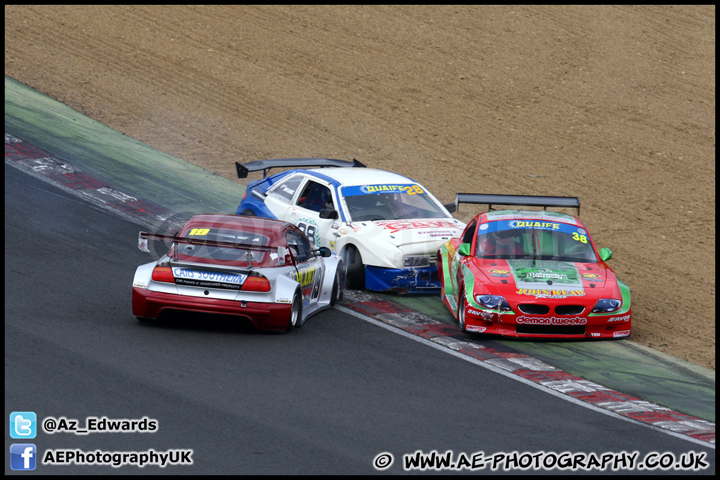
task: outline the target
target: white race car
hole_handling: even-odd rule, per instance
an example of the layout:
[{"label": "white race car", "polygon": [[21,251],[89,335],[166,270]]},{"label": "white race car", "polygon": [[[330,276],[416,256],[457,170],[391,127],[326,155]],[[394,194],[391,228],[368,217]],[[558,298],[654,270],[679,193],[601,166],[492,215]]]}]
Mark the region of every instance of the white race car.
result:
[{"label": "white race car", "polygon": [[309,316],[334,305],[343,297],[344,269],[341,258],[332,255],[329,249],[312,247],[309,240],[296,226],[282,221],[233,215],[199,214],[192,217],[175,236],[153,234],[140,232],[138,248],[149,253],[148,240],[158,240],[172,242],[170,250],[157,261],[142,265],[137,268],[133,282],[132,303],[133,314],[141,320],[156,319],[164,312],[181,311],[231,315],[251,321],[260,330],[285,330],[303,325]]},{"label": "white race car", "polygon": [[[440,245],[462,233],[465,224],[452,217],[450,205],[444,206],[420,184],[399,174],[377,169],[369,169],[359,162],[319,158],[260,160],[236,165],[239,178],[246,178],[249,172],[264,171],[264,178],[250,182],[236,213],[283,220],[297,225],[312,240],[314,248],[327,247],[342,257],[347,267],[347,288],[406,293],[437,292],[440,288],[436,267],[436,252]],[[267,177],[269,168],[294,168]],[[330,167],[308,169],[299,167]]]}]

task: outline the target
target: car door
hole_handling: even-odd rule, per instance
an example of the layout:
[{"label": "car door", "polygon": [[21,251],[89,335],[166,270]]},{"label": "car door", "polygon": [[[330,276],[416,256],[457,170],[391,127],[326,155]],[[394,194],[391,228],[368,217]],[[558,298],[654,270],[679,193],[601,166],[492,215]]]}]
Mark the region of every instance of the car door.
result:
[{"label": "car door", "polygon": [[337,203],[332,185],[316,178],[309,177],[305,183],[300,186],[300,194],[294,197],[294,201],[287,212],[288,221],[298,226],[309,238],[314,249],[324,246],[334,249],[330,241],[336,237],[331,237],[331,226],[338,221],[336,217],[332,218],[321,218],[320,212],[337,211]]},{"label": "car door", "polygon": [[299,190],[306,180],[308,176],[300,174],[294,174],[287,177],[269,189],[264,200],[266,206],[279,220],[289,221],[288,213],[299,193]]},{"label": "car door", "polygon": [[[464,280],[461,265],[468,262],[470,257],[462,255],[457,251],[456,251],[452,259],[451,268],[451,276],[452,288],[456,295],[457,304],[459,305],[460,297],[460,292],[462,289]],[[477,226],[477,220],[472,220],[467,226],[461,238],[461,241],[458,247],[463,244],[470,244],[470,251],[472,251],[472,245],[475,241],[475,237]]]},{"label": "car door", "polygon": [[303,309],[316,304],[319,298],[320,288],[325,273],[324,263],[321,257],[315,254],[315,249],[306,236],[295,230],[291,230],[286,233],[286,239],[289,247],[292,251],[297,263],[296,279],[300,285],[303,296]]}]

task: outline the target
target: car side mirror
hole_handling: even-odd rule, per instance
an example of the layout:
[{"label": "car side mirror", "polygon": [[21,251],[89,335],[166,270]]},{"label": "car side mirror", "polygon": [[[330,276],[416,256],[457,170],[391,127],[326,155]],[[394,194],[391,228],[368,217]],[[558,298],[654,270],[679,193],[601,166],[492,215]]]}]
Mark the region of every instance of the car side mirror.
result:
[{"label": "car side mirror", "polygon": [[339,217],[338,212],[334,209],[321,209],[319,213],[319,217],[325,219],[336,219]]},{"label": "car side mirror", "polygon": [[315,251],[322,257],[324,257],[326,258],[331,256],[332,255],[332,251],[327,247],[321,247]]},{"label": "car side mirror", "polygon": [[471,248],[471,244],[469,243],[462,243],[458,248],[458,253],[463,256],[469,256],[470,254]]},{"label": "car side mirror", "polygon": [[456,207],[455,203],[450,203],[443,205],[448,211],[448,212],[453,213],[456,211]]},{"label": "car side mirror", "polygon": [[612,251],[608,248],[602,248],[598,250],[599,255],[600,253],[600,258],[602,261],[606,261],[611,259],[612,257]]}]

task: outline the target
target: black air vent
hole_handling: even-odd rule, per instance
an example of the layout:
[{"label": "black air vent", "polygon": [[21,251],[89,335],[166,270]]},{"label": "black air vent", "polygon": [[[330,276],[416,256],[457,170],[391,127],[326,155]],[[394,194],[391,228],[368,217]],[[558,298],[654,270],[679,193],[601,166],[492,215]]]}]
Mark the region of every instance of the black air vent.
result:
[{"label": "black air vent", "polygon": [[581,305],[560,305],[555,308],[555,312],[559,315],[578,315],[582,313],[585,309],[585,307]]},{"label": "black air vent", "polygon": [[549,313],[549,308],[547,305],[537,304],[521,304],[517,306],[521,312],[526,314],[541,315]]}]

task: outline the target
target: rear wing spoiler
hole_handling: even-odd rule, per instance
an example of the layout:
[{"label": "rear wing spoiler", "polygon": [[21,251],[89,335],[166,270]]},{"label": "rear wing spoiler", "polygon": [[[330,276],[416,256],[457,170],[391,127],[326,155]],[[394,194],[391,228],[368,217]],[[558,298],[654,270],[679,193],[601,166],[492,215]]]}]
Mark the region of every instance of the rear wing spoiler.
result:
[{"label": "rear wing spoiler", "polygon": [[[209,246],[223,248],[232,248],[242,250],[247,250],[260,251],[266,253],[277,253],[278,257],[278,265],[287,264],[295,265],[296,263],[294,256],[291,249],[281,246],[276,247],[230,242],[194,239],[169,235],[154,234],[140,231],[138,239],[138,248],[144,252],[150,252],[148,245],[148,240],[172,241],[174,248],[179,243]],[[248,268],[252,268],[252,260],[248,254]],[[175,248],[175,260],[179,249]]]},{"label": "rear wing spoiler", "polygon": [[579,216],[580,206],[579,197],[538,196],[520,195],[484,194],[456,193],[455,208],[457,212],[460,203],[477,204],[487,204],[491,211],[493,205],[535,206],[541,206],[545,210],[550,207],[576,208]]},{"label": "rear wing spoiler", "polygon": [[279,159],[271,159],[251,161],[243,164],[235,162],[238,178],[246,178],[249,172],[263,171],[263,178],[267,177],[267,172],[272,168],[301,167],[365,167],[365,165],[355,159],[351,161],[335,159],[321,158],[283,158]]}]

